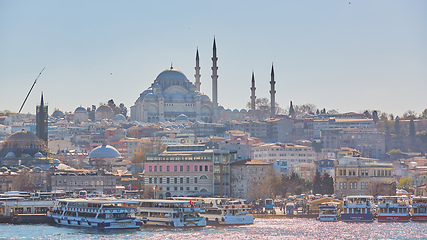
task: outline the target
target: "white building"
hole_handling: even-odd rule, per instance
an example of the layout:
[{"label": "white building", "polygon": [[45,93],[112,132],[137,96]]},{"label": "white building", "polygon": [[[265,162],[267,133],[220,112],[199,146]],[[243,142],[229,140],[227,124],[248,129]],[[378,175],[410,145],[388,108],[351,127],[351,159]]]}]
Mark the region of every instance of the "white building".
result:
[{"label": "white building", "polygon": [[[315,151],[310,147],[288,143],[268,143],[252,147],[252,158],[256,159],[273,164],[276,170],[286,173],[289,173],[293,171],[292,167],[296,164],[303,163],[312,163],[315,161],[316,155]],[[275,167],[279,165],[279,169]]]}]

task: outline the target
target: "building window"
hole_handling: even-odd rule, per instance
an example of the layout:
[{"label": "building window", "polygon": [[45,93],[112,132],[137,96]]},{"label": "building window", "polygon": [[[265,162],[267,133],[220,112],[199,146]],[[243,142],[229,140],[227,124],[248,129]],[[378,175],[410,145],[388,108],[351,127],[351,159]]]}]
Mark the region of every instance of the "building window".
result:
[{"label": "building window", "polygon": [[154,184],[158,183],[157,182],[157,178],[153,178],[154,180]]},{"label": "building window", "polygon": [[188,164],[186,167],[186,171],[189,172],[190,172],[190,166]]},{"label": "building window", "polygon": [[152,181],[152,178],[147,179],[150,181],[148,181],[151,185]]},{"label": "building window", "polygon": [[184,182],[184,178],[182,176],[180,179],[180,183],[183,184]]},{"label": "building window", "polygon": [[162,172],[163,170],[162,166],[159,166],[159,171]]},{"label": "building window", "polygon": [[180,190],[183,191],[183,187],[180,187]]},{"label": "building window", "polygon": [[341,181],[339,184],[339,188],[342,189],[343,189],[343,183]]},{"label": "building window", "polygon": [[183,172],[183,166],[181,164],[180,168],[180,172]]},{"label": "building window", "polygon": [[213,166],[211,165],[210,164],[209,169],[212,173],[213,169]]},{"label": "building window", "polygon": [[391,170],[388,170],[389,174],[389,176],[393,176],[391,174]]},{"label": "building window", "polygon": [[170,166],[167,166],[167,172],[170,172]]},{"label": "building window", "polygon": [[170,189],[170,187],[166,187],[166,190],[169,191]]},{"label": "building window", "polygon": [[177,184],[178,182],[177,177],[174,178],[174,183]]},{"label": "building window", "polygon": [[174,190],[177,191],[177,187],[174,187]]},{"label": "building window", "polygon": [[198,182],[198,178],[196,177],[194,177],[194,183],[197,184]]},{"label": "building window", "polygon": [[205,175],[203,175],[199,177],[201,178],[199,179],[207,179],[209,178]]},{"label": "building window", "polygon": [[159,180],[159,184],[162,184],[164,182],[162,180],[164,179],[160,177]]},{"label": "building window", "polygon": [[363,181],[361,184],[361,189],[364,189],[365,187],[365,185]]},{"label": "building window", "polygon": [[346,189],[346,182],[344,182],[343,185],[343,189]]},{"label": "building window", "polygon": [[198,189],[198,187],[194,187],[194,190],[197,191]]},{"label": "building window", "polygon": [[149,172],[152,172],[152,166],[149,166]]},{"label": "building window", "polygon": [[175,164],[174,168],[174,172],[177,172],[177,166]]},{"label": "building window", "polygon": [[205,170],[207,173],[208,169],[208,165],[205,166]]},{"label": "building window", "polygon": [[157,172],[157,166],[154,166],[154,172]]},{"label": "building window", "polygon": [[197,172],[198,170],[198,166],[196,166],[198,165],[194,166],[194,171]]},{"label": "building window", "polygon": [[168,178],[170,177],[166,178],[166,183],[169,184],[170,182],[170,178]]},{"label": "building window", "polygon": [[353,184],[353,188],[356,189],[357,189],[357,182],[354,182]]},{"label": "building window", "polygon": [[186,183],[189,184],[190,182],[190,178],[188,176],[186,179]]},{"label": "building window", "polygon": [[186,187],[186,190],[189,191],[190,189],[190,187]]},{"label": "building window", "polygon": [[199,166],[199,171],[202,172],[203,170],[203,166]]}]

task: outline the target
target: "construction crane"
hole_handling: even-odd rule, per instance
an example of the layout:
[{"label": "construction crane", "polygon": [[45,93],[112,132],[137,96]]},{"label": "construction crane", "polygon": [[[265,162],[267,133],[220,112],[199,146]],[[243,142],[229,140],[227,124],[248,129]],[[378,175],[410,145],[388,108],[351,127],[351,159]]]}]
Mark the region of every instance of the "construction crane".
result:
[{"label": "construction crane", "polygon": [[46,68],[44,67],[38,75],[31,87],[26,97],[19,110],[18,113],[20,113],[22,109],[30,94],[38,79],[44,70]]}]

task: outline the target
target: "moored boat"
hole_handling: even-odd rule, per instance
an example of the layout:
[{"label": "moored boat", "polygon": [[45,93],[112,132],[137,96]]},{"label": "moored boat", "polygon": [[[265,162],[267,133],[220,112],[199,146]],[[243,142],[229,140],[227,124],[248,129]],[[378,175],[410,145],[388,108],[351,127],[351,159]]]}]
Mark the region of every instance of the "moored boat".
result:
[{"label": "moored boat", "polygon": [[416,196],[418,197],[413,197],[412,202],[412,207],[411,220],[414,221],[427,221],[427,197],[420,197]]},{"label": "moored boat", "polygon": [[193,201],[195,205],[199,206],[205,209],[205,212],[200,213],[201,216],[206,218],[208,222],[208,225],[238,225],[253,224],[253,215],[249,213],[251,206],[246,200],[242,199],[220,198],[215,198],[181,197],[174,199],[187,199]]},{"label": "moored boat", "polygon": [[407,196],[379,196],[378,201],[377,214],[378,222],[406,222],[410,221],[409,202]]},{"label": "moored boat", "polygon": [[326,202],[319,205],[319,215],[317,219],[317,220],[322,221],[329,222],[333,222],[338,221],[340,214],[338,206],[339,206],[339,203],[333,202]]},{"label": "moored boat", "polygon": [[374,216],[372,209],[372,204],[373,196],[349,196],[344,198],[343,206],[342,207],[341,220],[347,222],[373,222]]},{"label": "moored boat", "polygon": [[53,210],[49,212],[47,216],[53,219],[58,224],[67,226],[84,227],[89,227],[103,229],[126,229],[139,228],[142,222],[134,216],[138,211],[136,207],[131,206],[137,202],[132,201],[113,199],[60,199],[56,201]]},{"label": "moored boat", "polygon": [[138,210],[141,212],[137,214],[137,217],[141,219],[142,225],[162,226],[177,227],[202,227],[206,226],[206,219],[199,214],[206,211],[202,208],[195,206],[192,201],[188,200],[175,200],[153,199],[141,199],[135,201],[138,201]]}]

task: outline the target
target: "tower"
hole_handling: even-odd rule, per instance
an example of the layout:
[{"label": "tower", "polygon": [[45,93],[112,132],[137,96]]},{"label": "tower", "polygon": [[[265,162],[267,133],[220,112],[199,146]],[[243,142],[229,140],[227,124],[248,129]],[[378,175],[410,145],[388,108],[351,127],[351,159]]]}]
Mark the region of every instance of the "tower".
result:
[{"label": "tower", "polygon": [[217,72],[218,69],[217,64],[217,60],[218,60],[216,52],[216,46],[215,37],[214,40],[213,45],[212,70],[212,77],[211,75],[212,81],[212,99],[213,107],[212,105],[213,111],[213,122],[216,122],[218,119],[218,110],[217,91],[217,81],[218,77]]},{"label": "tower", "polygon": [[292,101],[290,101],[289,116],[292,116],[290,117],[295,118],[295,112]]},{"label": "tower", "polygon": [[196,72],[194,76],[195,76],[195,84],[197,91],[201,92],[200,91],[200,84],[201,86],[200,79],[201,75],[200,74],[199,57],[198,49],[197,48],[196,55],[196,65],[195,70]]},{"label": "tower", "polygon": [[255,107],[255,103],[256,99],[255,92],[256,88],[255,85],[254,72],[252,72],[252,85],[250,89],[251,91],[251,98],[250,96],[251,102],[251,110],[256,110]]},{"label": "tower", "polygon": [[40,139],[44,141],[46,146],[47,146],[48,142],[48,106],[44,106],[43,94],[42,92],[41,98],[41,102],[39,106],[36,106],[36,136]]},{"label": "tower", "polygon": [[274,117],[276,112],[275,105],[275,94],[276,92],[275,87],[275,83],[276,83],[274,79],[274,69],[272,64],[271,73],[271,79],[270,83],[271,87],[270,93],[271,97],[270,102],[271,100],[271,110],[270,117]]}]

